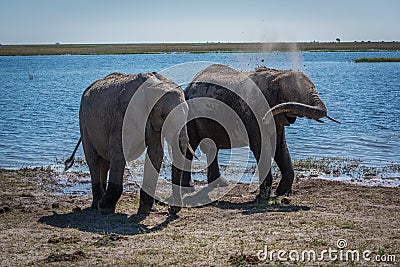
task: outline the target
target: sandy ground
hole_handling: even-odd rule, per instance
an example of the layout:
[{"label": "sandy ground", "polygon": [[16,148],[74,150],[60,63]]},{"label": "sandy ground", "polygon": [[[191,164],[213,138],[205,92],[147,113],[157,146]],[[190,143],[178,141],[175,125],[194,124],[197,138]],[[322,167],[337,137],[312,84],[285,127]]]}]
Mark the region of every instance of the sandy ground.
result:
[{"label": "sandy ground", "polygon": [[[294,194],[287,198],[280,198],[266,202],[255,202],[255,193],[250,193],[246,184],[239,184],[228,194],[218,201],[203,207],[182,209],[178,218],[169,218],[166,206],[157,204],[157,211],[141,221],[135,214],[138,207],[138,195],[136,191],[124,193],[117,206],[117,213],[112,215],[102,215],[88,208],[91,200],[88,196],[67,195],[58,193],[55,175],[50,169],[37,168],[12,171],[0,169],[0,266],[91,266],[95,265],[106,266],[114,265],[119,266],[196,266],[309,265],[398,266],[400,261],[400,205],[399,188],[369,187],[316,179],[299,180],[294,185]],[[314,260],[310,249],[317,254]]]}]

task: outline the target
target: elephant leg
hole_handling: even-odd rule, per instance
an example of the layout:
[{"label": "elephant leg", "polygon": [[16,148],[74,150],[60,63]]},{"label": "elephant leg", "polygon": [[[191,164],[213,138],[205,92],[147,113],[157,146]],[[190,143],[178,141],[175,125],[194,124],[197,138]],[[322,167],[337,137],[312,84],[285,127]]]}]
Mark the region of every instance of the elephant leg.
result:
[{"label": "elephant leg", "polygon": [[108,174],[110,163],[106,160],[100,157],[99,156],[97,160],[97,164],[99,171],[99,177],[100,175],[99,183],[93,184],[92,185],[93,196],[93,201],[91,207],[91,208],[96,209],[98,209],[98,204],[101,199],[105,193],[106,191]]},{"label": "elephant leg", "polygon": [[218,158],[219,149],[214,150],[215,149],[209,150],[206,155],[207,157],[207,166],[208,164],[207,173],[207,178],[208,184],[214,183],[213,187],[214,186],[225,187],[229,185],[227,181],[221,176],[219,167]]},{"label": "elephant leg", "polygon": [[[184,168],[181,180],[181,186],[184,187],[191,188],[190,181],[191,183],[191,166],[193,158],[193,155],[188,151],[186,151],[186,159],[188,160],[184,166]],[[194,151],[196,151],[197,147],[199,146],[200,140],[196,132],[194,121],[190,121],[187,127],[189,142]]]},{"label": "elephant leg", "polygon": [[219,149],[214,148],[210,148],[206,153],[208,169],[207,167],[207,180],[209,184],[213,182],[219,178],[220,177],[220,173],[218,161],[218,155]]},{"label": "elephant leg", "polygon": [[[186,187],[191,187],[191,167],[193,159],[193,155],[188,151],[186,153],[186,158],[187,160],[184,165],[184,169],[182,174],[182,178],[180,182],[179,182],[181,186]],[[198,145],[199,144],[195,145],[190,144],[194,151],[197,149]],[[191,141],[190,143],[192,143]]]},{"label": "elephant leg", "polygon": [[169,209],[169,213],[173,215],[176,215],[181,209],[183,205],[182,199],[184,194],[185,194],[186,189],[185,189],[181,186],[182,174],[182,170],[173,165],[172,168],[172,184],[173,198],[173,202],[170,206]]},{"label": "elephant leg", "polygon": [[269,199],[271,193],[272,183],[271,163],[271,159],[268,157],[268,153],[266,152],[263,153],[264,158],[262,160],[261,155],[261,149],[259,146],[255,145],[256,146],[250,146],[250,147],[257,162],[258,172],[259,172],[260,190],[257,199],[261,199],[264,200]]},{"label": "elephant leg", "polygon": [[108,172],[110,168],[110,162],[106,160],[102,159],[101,158],[100,167],[100,179],[101,187],[103,191],[103,195],[105,191],[106,191],[108,179]]},{"label": "elephant leg", "polygon": [[103,186],[101,177],[104,172],[102,168],[104,160],[96,154],[97,153],[90,142],[88,142],[84,139],[82,139],[83,143],[83,147],[91,178],[92,192],[93,199],[91,206],[92,208],[97,209],[98,203],[103,196],[105,190]]},{"label": "elephant leg", "polygon": [[274,159],[278,166],[282,174],[282,178],[275,193],[279,196],[287,194],[291,194],[292,186],[294,179],[294,172],[290,154],[288,150],[285,138],[285,132],[283,127],[277,134],[277,143],[275,155]]},{"label": "elephant leg", "polygon": [[273,179],[272,175],[271,170],[270,170],[267,175],[267,176],[262,182],[260,185],[260,191],[258,197],[257,195],[257,199],[259,199],[266,200],[270,198],[272,186]]},{"label": "elephant leg", "polygon": [[[113,146],[111,143],[109,153],[110,157],[109,170],[109,177],[106,190],[102,198],[98,203],[98,209],[104,214],[114,213],[115,211],[116,205],[122,193],[123,189],[123,177],[125,166],[125,159],[122,152],[122,148],[117,145]],[[105,183],[104,179],[102,182]],[[102,176],[105,177],[105,175]]]},{"label": "elephant leg", "polygon": [[138,214],[143,215],[148,215],[150,212],[154,204],[154,197],[156,189],[157,183],[158,178],[161,166],[164,153],[163,154],[163,149],[161,143],[154,144],[148,145],[145,161],[143,182],[142,187],[140,191],[140,201],[139,205]]}]

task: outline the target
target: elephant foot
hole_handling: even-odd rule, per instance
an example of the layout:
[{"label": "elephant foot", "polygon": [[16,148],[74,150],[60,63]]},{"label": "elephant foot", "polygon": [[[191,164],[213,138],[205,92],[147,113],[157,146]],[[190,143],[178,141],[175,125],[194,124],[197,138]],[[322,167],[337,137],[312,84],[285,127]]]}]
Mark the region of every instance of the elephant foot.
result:
[{"label": "elephant foot", "polygon": [[93,200],[91,206],[92,209],[98,209],[98,204],[102,198],[104,194],[104,189],[102,188],[106,188],[99,183],[94,183],[96,184],[92,184],[92,188]]},{"label": "elephant foot", "polygon": [[97,205],[97,209],[103,214],[106,214],[115,213],[116,205],[117,202],[122,194],[123,188],[121,185],[114,184],[109,182],[107,190]]},{"label": "elephant foot", "polygon": [[149,215],[153,208],[154,207],[155,199],[145,191],[144,192],[143,187],[140,191],[140,197],[139,206],[137,214],[142,216],[146,216]]},{"label": "elephant foot", "polygon": [[[116,205],[111,203],[104,198],[106,197],[103,197],[98,203],[96,209],[100,211],[101,213],[105,215],[106,214],[110,214],[115,213]],[[93,203],[92,206],[93,208]]]},{"label": "elephant foot", "polygon": [[262,202],[269,201],[270,199],[270,197],[263,196],[259,194],[257,195],[255,200],[257,201],[255,202]]},{"label": "elephant foot", "polygon": [[101,214],[105,215],[107,214],[111,214],[115,213],[116,206],[115,208],[115,206],[110,208],[102,208],[101,209],[100,204],[99,202],[97,210],[98,209],[101,213]]},{"label": "elephant foot", "polygon": [[256,198],[258,200],[269,200],[271,193],[271,187],[269,186],[264,187],[266,188],[262,187],[261,186],[260,191]]},{"label": "elephant foot", "polygon": [[98,206],[99,200],[93,200],[91,205],[90,208],[96,210],[98,209]]},{"label": "elephant foot", "polygon": [[177,214],[182,208],[178,206],[170,206],[168,210],[170,215],[175,216],[177,216]]},{"label": "elephant foot", "polygon": [[284,195],[289,196],[289,195],[292,191],[291,186],[285,186],[281,184],[279,184],[277,189],[276,190],[276,195],[278,196],[282,196]]},{"label": "elephant foot", "polygon": [[137,214],[138,216],[145,217],[149,215],[152,209],[152,206],[144,205],[140,205],[138,209]]}]

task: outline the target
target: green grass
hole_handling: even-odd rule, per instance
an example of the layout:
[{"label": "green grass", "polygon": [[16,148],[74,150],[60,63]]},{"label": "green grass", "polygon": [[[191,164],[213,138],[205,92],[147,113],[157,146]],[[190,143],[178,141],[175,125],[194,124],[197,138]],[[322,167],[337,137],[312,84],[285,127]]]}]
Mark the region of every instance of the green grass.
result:
[{"label": "green grass", "polygon": [[341,229],[345,229],[354,230],[358,228],[358,226],[355,222],[349,221],[347,222],[340,222],[337,226],[341,228]]},{"label": "green grass", "polygon": [[360,58],[355,60],[356,63],[362,63],[366,62],[369,63],[386,62],[400,62],[400,58]]},{"label": "green grass", "polygon": [[396,51],[400,50],[400,42],[343,42],[339,43],[331,42],[312,42],[290,43],[277,42],[269,43],[254,42],[252,43],[219,43],[211,42],[209,43],[151,43],[129,44],[54,44],[32,45],[0,45],[0,56],[31,55],[60,55],[73,54],[77,55],[110,54],[137,54],[160,53],[217,53],[222,52],[227,53],[236,52],[234,53],[247,52],[275,52],[280,51],[284,52],[303,51]]}]

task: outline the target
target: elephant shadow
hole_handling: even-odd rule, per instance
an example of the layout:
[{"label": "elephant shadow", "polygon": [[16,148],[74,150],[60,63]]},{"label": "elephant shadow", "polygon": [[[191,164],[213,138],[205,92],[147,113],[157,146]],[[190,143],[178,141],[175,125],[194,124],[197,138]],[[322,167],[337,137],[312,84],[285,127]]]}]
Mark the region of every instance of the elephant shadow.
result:
[{"label": "elephant shadow", "polygon": [[242,210],[242,215],[248,215],[260,213],[277,212],[289,212],[308,211],[311,209],[309,206],[299,205],[290,205],[274,203],[275,204],[269,204],[267,200],[250,200],[252,201],[243,202],[239,203],[227,201],[219,201],[215,202],[215,206],[221,209],[233,209]]},{"label": "elephant shadow", "polygon": [[[249,215],[258,213],[277,212],[289,212],[308,211],[311,209],[309,206],[301,205],[296,205],[284,204],[278,203],[276,197],[272,197],[272,205],[269,201],[271,200],[260,200],[256,199],[243,202],[232,202],[228,200],[223,200],[213,199],[209,197],[209,193],[214,191],[218,188],[209,185],[202,188],[194,194],[183,198],[182,201],[185,206],[198,206],[195,204],[210,203],[206,205],[211,205],[221,209],[233,209],[242,210],[242,215]],[[171,201],[172,197],[171,195],[170,199]]]},{"label": "elephant shadow", "polygon": [[51,215],[44,216],[37,220],[41,223],[60,228],[74,228],[84,232],[99,233],[112,233],[124,235],[135,235],[149,233],[161,230],[169,225],[170,222],[177,218],[169,215],[164,221],[152,227],[150,227],[140,222],[145,218],[135,215],[128,217],[128,214],[120,213],[105,215],[102,214],[96,210],[89,208],[81,210],[63,214],[54,213]]}]

